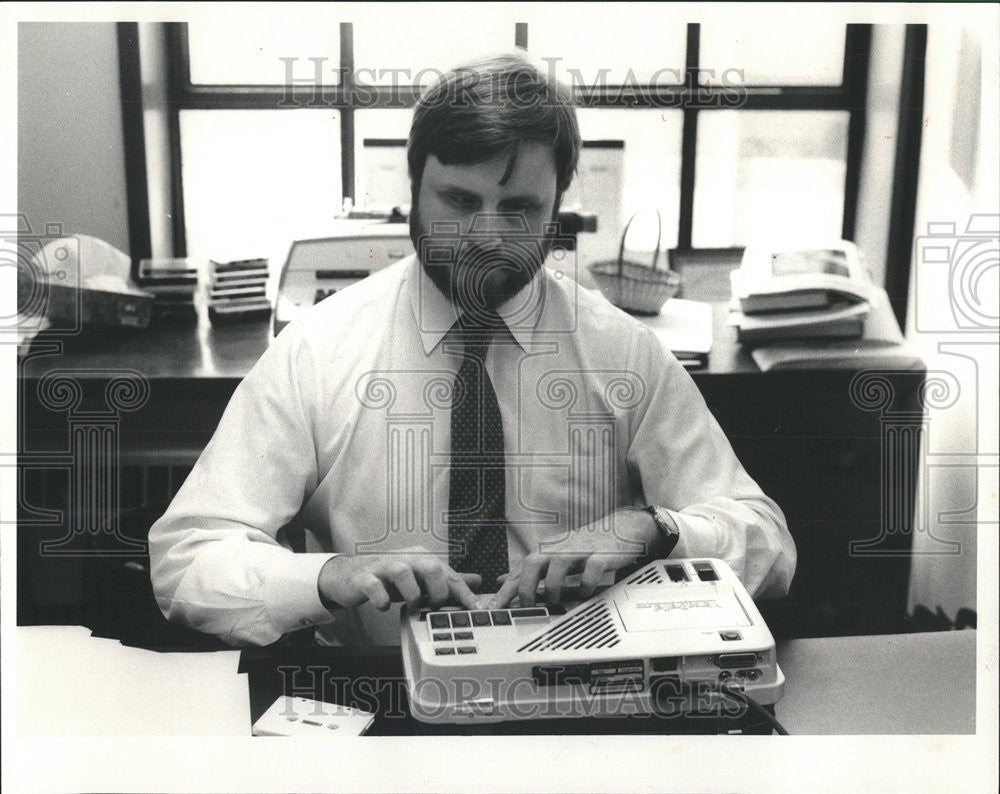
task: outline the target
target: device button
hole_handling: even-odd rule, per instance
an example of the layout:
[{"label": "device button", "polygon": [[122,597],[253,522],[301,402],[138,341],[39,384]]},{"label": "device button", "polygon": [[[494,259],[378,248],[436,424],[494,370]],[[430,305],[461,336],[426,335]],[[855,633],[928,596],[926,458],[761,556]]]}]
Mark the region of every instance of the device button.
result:
[{"label": "device button", "polygon": [[469,631],[463,632],[455,632],[454,637],[455,640],[472,640],[474,637],[473,632]]},{"label": "device button", "polygon": [[449,617],[447,613],[435,613],[430,616],[430,621],[431,627],[435,629],[450,628]]},{"label": "device button", "polygon": [[719,578],[713,567],[708,563],[696,563],[695,568],[698,576],[701,581],[717,581]]},{"label": "device button", "polygon": [[486,611],[476,611],[478,612],[473,612],[471,616],[473,625],[478,627],[491,625],[490,617],[490,613]]},{"label": "device button", "polygon": [[494,625],[511,625],[511,620],[510,613],[505,610],[495,610],[491,612]]},{"label": "device button", "polygon": [[453,647],[443,647],[441,648],[436,648],[435,651],[436,655],[454,655],[455,651]]},{"label": "device button", "polygon": [[476,654],[476,648],[472,646],[462,646],[458,648],[458,654]]},{"label": "device button", "polygon": [[511,610],[511,614],[515,617],[544,617],[548,614],[545,608],[520,608]]},{"label": "device button", "polygon": [[741,634],[737,631],[720,631],[720,636],[722,640],[727,641],[733,641],[741,639]]},{"label": "device button", "polygon": [[449,641],[452,639],[452,635],[449,633],[437,633],[433,634],[433,641]]},{"label": "device button", "polygon": [[677,564],[667,564],[666,569],[669,578],[674,582],[685,581],[687,580],[687,576],[682,566]]},{"label": "device button", "polygon": [[470,622],[469,613],[465,612],[455,612],[451,614],[452,626],[456,628],[464,628],[470,626]]}]

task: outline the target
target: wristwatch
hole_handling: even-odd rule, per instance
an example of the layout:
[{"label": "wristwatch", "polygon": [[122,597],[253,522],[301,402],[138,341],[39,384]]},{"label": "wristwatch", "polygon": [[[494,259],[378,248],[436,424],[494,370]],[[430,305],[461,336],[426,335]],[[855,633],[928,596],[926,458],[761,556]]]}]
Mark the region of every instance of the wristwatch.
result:
[{"label": "wristwatch", "polygon": [[662,557],[667,557],[675,548],[679,540],[679,531],[674,521],[664,508],[655,505],[651,505],[644,508],[652,517],[657,527],[665,541],[665,549],[662,554]]}]

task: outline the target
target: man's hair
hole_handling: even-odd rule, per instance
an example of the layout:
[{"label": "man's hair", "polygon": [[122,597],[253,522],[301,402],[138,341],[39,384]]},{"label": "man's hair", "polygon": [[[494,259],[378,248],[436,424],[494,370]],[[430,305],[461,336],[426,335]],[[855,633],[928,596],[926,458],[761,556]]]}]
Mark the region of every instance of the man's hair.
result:
[{"label": "man's hair", "polygon": [[526,60],[516,55],[500,55],[475,61],[447,72],[421,96],[415,108],[407,149],[413,203],[415,207],[427,155],[433,154],[444,165],[478,164],[504,154],[511,156],[510,172],[520,143],[529,142],[553,146],[556,162],[557,204],[570,184],[576,169],[580,146],[580,134],[571,96],[567,89]]}]

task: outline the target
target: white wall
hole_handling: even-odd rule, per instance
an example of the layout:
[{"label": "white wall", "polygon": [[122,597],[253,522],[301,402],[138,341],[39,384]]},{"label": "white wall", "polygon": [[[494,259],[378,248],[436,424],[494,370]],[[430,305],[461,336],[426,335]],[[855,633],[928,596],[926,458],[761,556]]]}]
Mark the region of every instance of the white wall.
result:
[{"label": "white wall", "polygon": [[[922,605],[953,620],[961,607],[977,608],[977,578],[982,589],[978,604],[979,620],[985,624],[996,611],[996,581],[998,425],[998,270],[997,228],[1000,209],[997,121],[998,50],[996,25],[966,25],[940,20],[929,28],[920,179],[907,336],[922,350],[931,383],[927,411],[928,423],[919,488],[910,606]],[[992,227],[993,232],[966,234],[970,223],[981,229]],[[962,544],[957,553],[945,553],[948,541]]]},{"label": "white wall", "polygon": [[873,25],[868,95],[866,106],[866,121],[856,221],[855,240],[876,284],[884,283],[888,247],[889,225],[893,185],[893,173],[897,143],[900,86],[903,66],[903,52],[905,25]]},{"label": "white wall", "polygon": [[99,237],[124,252],[129,252],[123,137],[120,102],[116,26],[112,23],[21,23],[18,27],[18,212],[26,215],[34,233],[44,233],[46,224],[62,224],[63,233],[80,233]]},{"label": "white wall", "polygon": [[168,119],[167,86],[167,55],[164,24],[148,22],[139,24],[144,133],[147,174],[151,244],[152,257],[171,257],[173,249],[172,231],[171,178]]}]

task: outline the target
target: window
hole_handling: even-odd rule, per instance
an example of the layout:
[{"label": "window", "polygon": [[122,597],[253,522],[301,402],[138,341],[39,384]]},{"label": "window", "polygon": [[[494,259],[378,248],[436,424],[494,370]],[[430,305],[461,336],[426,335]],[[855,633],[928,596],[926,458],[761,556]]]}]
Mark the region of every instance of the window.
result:
[{"label": "window", "polygon": [[524,10],[522,17],[526,19],[528,53],[553,68],[555,76],[568,85],[603,83],[610,85],[634,84],[678,85],[683,83],[686,29],[683,6],[651,4],[632,14],[623,13],[621,8],[595,4],[584,12],[572,14],[559,4],[534,4]]},{"label": "window", "polygon": [[[598,212],[598,233],[581,239],[581,259],[613,256],[623,224],[636,211],[657,208],[664,222],[663,245],[680,249],[738,247],[773,233],[853,236],[863,130],[870,26],[847,24],[842,11],[801,15],[793,35],[777,41],[766,22],[736,25],[716,16],[703,25],[682,21],[683,8],[657,5],[627,11],[580,7],[576,16],[539,4],[515,9],[500,6],[432,8],[426,15],[388,15],[375,6],[340,19],[333,5],[287,24],[212,25],[212,18],[168,25],[175,162],[174,213],[185,221],[175,226],[175,252],[220,258],[278,255],[294,237],[325,234],[347,196],[357,208],[383,209],[409,201],[404,149],[413,104],[421,89],[443,69],[474,55],[520,48],[545,64],[574,89],[585,147],[578,177],[563,206]],[[628,248],[652,251],[656,225],[643,220],[629,234]]]},{"label": "window", "polygon": [[180,128],[183,151],[182,179],[188,246],[197,255],[222,260],[265,256],[273,262],[283,261],[288,243],[293,239],[324,235],[327,220],[335,216],[342,206],[339,112],[328,110],[301,109],[289,111],[271,110],[181,110]]},{"label": "window", "polygon": [[515,25],[506,9],[484,4],[454,4],[443,13],[426,10],[422,13],[387,13],[376,5],[353,25],[354,59],[358,81],[383,87],[395,85],[430,86],[442,71],[485,54],[514,49]]},{"label": "window", "polygon": [[794,23],[787,19],[779,29],[770,21],[718,21],[705,25],[701,37],[700,63],[706,83],[718,84],[727,69],[743,70],[743,81],[748,85],[802,86],[807,85],[838,86],[842,83],[845,47],[843,37],[832,35],[839,25],[828,14],[811,9],[805,19],[802,12],[789,9],[787,15],[799,15]]},{"label": "window", "polygon": [[840,235],[846,171],[847,112],[808,111],[721,111],[707,115],[699,122],[694,201],[693,244],[697,248],[728,247],[778,240],[836,240]]},{"label": "window", "polygon": [[360,110],[355,113],[355,145],[354,154],[356,164],[354,202],[358,208],[384,212],[396,205],[409,204],[410,192],[405,149],[412,114],[409,109],[375,109],[371,110]]},{"label": "window", "polygon": [[[224,22],[214,23],[210,20],[188,24],[188,41],[190,80],[194,85],[283,85],[289,76],[310,76],[325,84],[339,84],[340,45],[337,23],[329,21],[316,25],[303,22],[278,20],[254,21],[227,16]],[[291,64],[299,68],[290,72]]]},{"label": "window", "polygon": [[[573,209],[573,198],[579,195],[579,210],[598,213],[598,231],[592,240],[588,234],[580,239],[580,259],[585,262],[616,257],[623,225],[633,214],[643,211],[643,216],[635,221],[626,242],[629,251],[653,251],[656,243],[656,222],[652,210],[658,211],[663,224],[661,249],[676,247],[680,205],[680,174],[683,113],[675,109],[580,108],[578,118],[584,145],[576,179],[564,201],[565,209]],[[599,142],[620,140],[621,149],[599,149]]]}]

